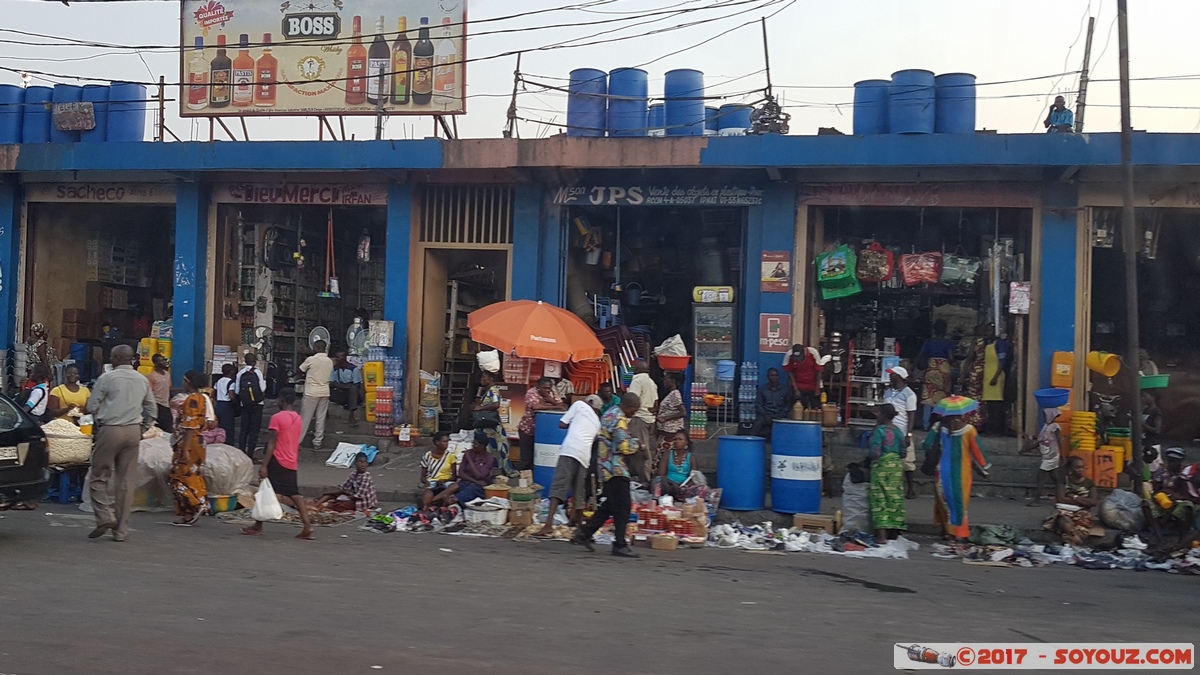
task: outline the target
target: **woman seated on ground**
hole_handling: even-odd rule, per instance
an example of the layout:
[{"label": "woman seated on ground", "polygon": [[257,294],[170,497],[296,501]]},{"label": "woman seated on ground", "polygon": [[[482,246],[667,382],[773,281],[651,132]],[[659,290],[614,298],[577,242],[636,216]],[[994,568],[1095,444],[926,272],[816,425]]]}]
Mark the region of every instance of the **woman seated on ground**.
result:
[{"label": "woman seated on ground", "polygon": [[1055,514],[1047,518],[1043,524],[1043,530],[1059,533],[1065,544],[1080,545],[1090,536],[1094,521],[1090,510],[1100,503],[1095,485],[1085,474],[1084,462],[1082,458],[1074,456],[1068,460],[1065,479],[1057,485],[1056,498],[1059,508]]},{"label": "woman seated on ground", "polygon": [[328,505],[331,510],[338,511],[371,511],[378,507],[377,493],[373,483],[373,478],[368,471],[369,461],[366,454],[358,452],[355,462],[355,470],[341,486],[325,492],[315,505],[319,509]]},{"label": "woman seated on ground", "polygon": [[459,490],[457,471],[457,460],[454,454],[449,451],[449,433],[440,430],[433,435],[433,448],[423,456],[420,466],[420,480],[419,487],[422,491],[422,505],[426,508],[433,506],[449,506],[457,502],[455,495]]},{"label": "woman seated on ground", "polygon": [[64,369],[64,383],[59,385],[50,391],[45,417],[47,421],[54,419],[65,419],[78,423],[78,414],[82,414],[86,409],[86,405],[90,395],[89,389],[79,383],[80,378],[78,366],[71,364]]},{"label": "woman seated on ground", "polygon": [[690,482],[693,465],[693,457],[688,434],[684,429],[673,433],[670,439],[670,449],[663,457],[658,466],[658,475],[655,480],[657,489],[656,494],[667,495],[680,500],[687,498],[685,485]]},{"label": "woman seated on ground", "polygon": [[495,457],[489,453],[489,438],[487,433],[482,430],[476,430],[473,439],[473,443],[470,449],[464,453],[458,468],[458,478],[457,500],[464,504],[485,496],[484,488],[491,483],[493,479],[499,472],[499,466]]}]

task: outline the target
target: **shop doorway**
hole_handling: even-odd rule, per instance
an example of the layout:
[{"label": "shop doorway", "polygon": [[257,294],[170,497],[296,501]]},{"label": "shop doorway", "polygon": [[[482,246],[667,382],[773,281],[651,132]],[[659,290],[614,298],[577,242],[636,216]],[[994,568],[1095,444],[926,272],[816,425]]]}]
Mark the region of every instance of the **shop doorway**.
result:
[{"label": "shop doorway", "polygon": [[[45,327],[46,347],[54,352],[39,354],[40,359],[60,360],[73,359],[80,363],[84,380],[97,376],[112,346],[124,343],[135,347],[139,339],[150,335],[152,322],[170,318],[173,284],[175,213],[173,204],[29,203],[28,208],[25,260],[23,322],[18,341],[29,342],[34,323]],[[103,332],[108,325],[108,340]]]}]

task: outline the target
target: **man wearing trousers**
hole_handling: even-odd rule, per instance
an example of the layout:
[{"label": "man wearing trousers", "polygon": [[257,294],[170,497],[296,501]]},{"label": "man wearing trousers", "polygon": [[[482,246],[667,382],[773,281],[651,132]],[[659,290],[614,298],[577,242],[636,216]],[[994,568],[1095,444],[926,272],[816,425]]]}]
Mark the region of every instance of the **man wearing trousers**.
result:
[{"label": "man wearing trousers", "polygon": [[629,419],[642,405],[636,394],[626,393],[622,398],[621,405],[604,414],[596,440],[597,445],[596,466],[602,486],[601,501],[593,516],[575,532],[572,542],[594,551],[593,536],[611,516],[614,524],[613,556],[631,558],[639,557],[627,544],[626,531],[631,512],[630,470],[625,461],[640,451],[639,442],[629,431]]},{"label": "man wearing trousers", "polygon": [[253,459],[256,451],[263,417],[266,381],[262,372],[256,367],[258,356],[252,353],[247,353],[244,358],[245,366],[237,375],[232,389],[241,401],[241,427],[238,445],[246,455]]},{"label": "man wearing trousers", "polygon": [[311,423],[315,427],[312,446],[314,450],[319,450],[323,441],[330,394],[330,379],[333,369],[333,362],[326,352],[327,344],[323,341],[319,341],[314,344],[315,353],[301,364],[300,369],[305,378],[301,412],[302,426],[300,440],[305,439]]},{"label": "man wearing trousers", "polygon": [[129,529],[129,518],[132,510],[133,490],[130,481],[137,461],[142,434],[157,417],[157,404],[147,379],[132,368],[134,350],[126,344],[112,348],[110,359],[114,369],[101,375],[93,387],[87,407],[94,417],[95,445],[91,461],[90,494],[97,526],[87,537],[95,539],[112,530],[114,541],[125,541]]}]

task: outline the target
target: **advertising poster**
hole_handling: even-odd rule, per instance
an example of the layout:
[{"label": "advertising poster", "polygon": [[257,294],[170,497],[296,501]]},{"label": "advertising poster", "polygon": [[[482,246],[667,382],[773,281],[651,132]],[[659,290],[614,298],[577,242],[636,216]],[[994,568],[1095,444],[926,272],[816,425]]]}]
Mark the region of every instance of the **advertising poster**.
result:
[{"label": "advertising poster", "polygon": [[761,258],[761,292],[790,292],[791,265],[790,253],[786,251],[763,251]]},{"label": "advertising poster", "polygon": [[781,354],[789,352],[792,346],[791,333],[791,314],[760,314],[759,351],[763,353],[777,353]]},{"label": "advertising poster", "polygon": [[181,22],[181,72],[180,115],[186,117],[277,115],[395,115],[455,114],[464,112],[466,0],[318,0],[303,3],[260,0],[183,0]]}]

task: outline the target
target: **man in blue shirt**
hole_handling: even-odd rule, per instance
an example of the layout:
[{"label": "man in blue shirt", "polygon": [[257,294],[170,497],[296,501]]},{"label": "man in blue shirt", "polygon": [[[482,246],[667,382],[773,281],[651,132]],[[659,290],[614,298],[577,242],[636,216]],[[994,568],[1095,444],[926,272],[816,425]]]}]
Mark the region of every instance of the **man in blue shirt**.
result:
[{"label": "man in blue shirt", "polygon": [[361,370],[353,364],[349,362],[345,351],[340,351],[335,355],[334,364],[329,381],[331,396],[339,403],[343,403],[349,412],[348,417],[349,423],[353,425],[357,423],[356,412],[359,406],[363,384]]},{"label": "man in blue shirt", "polygon": [[1044,122],[1046,128],[1048,133],[1074,133],[1074,123],[1072,111],[1066,108],[1065,104],[1065,100],[1063,96],[1057,96]]}]

